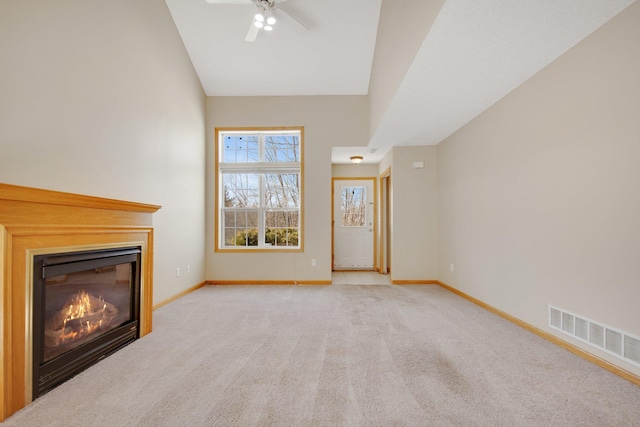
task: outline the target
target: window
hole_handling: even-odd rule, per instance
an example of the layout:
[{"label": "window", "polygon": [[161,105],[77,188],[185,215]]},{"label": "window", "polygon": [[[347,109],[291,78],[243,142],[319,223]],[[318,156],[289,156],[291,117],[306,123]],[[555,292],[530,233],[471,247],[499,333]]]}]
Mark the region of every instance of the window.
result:
[{"label": "window", "polygon": [[302,250],[302,144],[303,128],[271,129],[226,129],[216,129],[217,177],[216,214],[216,250],[267,250],[271,251]]}]

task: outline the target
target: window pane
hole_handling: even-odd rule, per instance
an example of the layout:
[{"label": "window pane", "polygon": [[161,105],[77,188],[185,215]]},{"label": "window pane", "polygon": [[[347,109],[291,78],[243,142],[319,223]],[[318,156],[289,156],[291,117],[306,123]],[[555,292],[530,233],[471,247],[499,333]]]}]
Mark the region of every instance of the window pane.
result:
[{"label": "window pane", "polygon": [[300,162],[300,143],[298,135],[265,135],[265,145],[264,150],[265,162]]},{"label": "window pane", "polygon": [[247,227],[247,218],[246,213],[245,211],[241,211],[236,213],[236,227],[240,228],[244,228]]},{"label": "window pane", "polygon": [[225,207],[238,207],[242,208],[259,206],[259,174],[223,174],[223,194]]},{"label": "window pane", "polygon": [[270,246],[298,246],[298,228],[267,228],[265,231],[265,245]]},{"label": "window pane", "polygon": [[225,246],[258,246],[258,209],[224,209],[224,242]]},{"label": "window pane", "polygon": [[225,233],[224,237],[225,239],[225,246],[234,246],[235,242],[235,238],[236,230],[235,228],[226,228],[224,229]]},{"label": "window pane", "polygon": [[298,211],[267,211],[265,214],[265,226],[267,227],[265,231],[265,245],[272,246],[298,246],[298,223],[299,215]]},{"label": "window pane", "polygon": [[235,210],[225,210],[224,213],[224,223],[225,227],[236,227]]},{"label": "window pane", "polygon": [[226,163],[243,162],[254,162],[258,161],[258,135],[225,135],[223,149],[222,162]]},{"label": "window pane", "polygon": [[266,211],[265,214],[265,227],[286,227],[290,228],[293,227],[298,228],[298,211]]},{"label": "window pane", "polygon": [[270,208],[295,208],[299,206],[300,184],[300,176],[296,173],[291,174],[264,174],[264,193],[265,207]]},{"label": "window pane", "polygon": [[245,229],[241,228],[236,230],[231,246],[258,246],[258,229],[249,228]]},{"label": "window pane", "polygon": [[342,187],[341,204],[341,209],[342,227],[364,227],[366,224],[366,187]]},{"label": "window pane", "polygon": [[258,230],[255,228],[230,228],[228,227],[224,229],[225,231],[225,246],[258,246]]},{"label": "window pane", "polygon": [[247,218],[246,219],[246,223],[248,227],[254,228],[258,228],[258,211],[256,210],[249,210],[251,211],[246,211]]}]

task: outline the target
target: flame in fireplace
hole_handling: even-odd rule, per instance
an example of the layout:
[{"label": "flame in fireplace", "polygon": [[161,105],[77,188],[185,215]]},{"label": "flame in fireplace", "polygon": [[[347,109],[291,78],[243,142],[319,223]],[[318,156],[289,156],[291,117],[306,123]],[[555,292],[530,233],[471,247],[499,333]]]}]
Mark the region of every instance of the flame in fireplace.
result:
[{"label": "flame in fireplace", "polygon": [[47,321],[47,325],[45,329],[45,347],[57,347],[90,335],[100,330],[106,330],[118,312],[117,308],[113,305],[105,301],[101,295],[97,298],[81,289],[57,314]]},{"label": "flame in fireplace", "polygon": [[[91,301],[89,294],[82,290],[73,298],[72,302],[68,306],[67,312],[63,322],[63,328],[60,337],[63,342],[74,338],[80,334],[85,333],[89,334],[95,331],[99,325],[99,324],[94,323],[93,327],[90,320],[79,323],[81,329],[77,330],[71,330],[65,334],[65,328],[66,330],[68,321],[75,319],[80,319],[84,317],[88,314],[92,314]],[[102,299],[102,295],[98,298]],[[101,324],[102,320],[99,321]]]}]

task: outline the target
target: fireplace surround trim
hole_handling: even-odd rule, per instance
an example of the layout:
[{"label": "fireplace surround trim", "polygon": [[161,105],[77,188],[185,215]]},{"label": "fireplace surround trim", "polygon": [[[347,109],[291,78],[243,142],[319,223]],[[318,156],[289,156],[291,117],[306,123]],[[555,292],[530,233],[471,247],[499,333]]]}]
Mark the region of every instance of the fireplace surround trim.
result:
[{"label": "fireplace surround trim", "polygon": [[17,186],[0,183],[0,303],[2,310],[0,317],[0,422],[31,402],[30,386],[31,364],[27,364],[27,358],[32,358],[28,349],[27,329],[31,330],[31,311],[26,306],[30,298],[34,254],[132,246],[141,247],[140,320],[140,338],[151,331],[152,324],[153,238],[152,215],[160,206],[93,197]]}]

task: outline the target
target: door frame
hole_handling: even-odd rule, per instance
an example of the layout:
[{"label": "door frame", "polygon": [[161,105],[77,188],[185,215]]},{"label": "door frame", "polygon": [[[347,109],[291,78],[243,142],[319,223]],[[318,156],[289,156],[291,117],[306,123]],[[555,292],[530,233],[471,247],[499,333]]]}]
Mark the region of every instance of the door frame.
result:
[{"label": "door frame", "polygon": [[391,216],[392,212],[391,205],[391,168],[389,167],[379,176],[380,182],[380,207],[379,216],[381,226],[379,236],[379,256],[378,271],[383,274],[391,274],[391,249],[392,227],[392,221]]},{"label": "door frame", "polygon": [[379,271],[377,251],[378,245],[378,209],[378,181],[376,177],[332,177],[331,184],[331,271],[335,271],[335,244],[334,240],[335,224],[334,214],[335,200],[334,187],[335,189],[335,181],[345,181],[368,180],[372,181],[373,185],[373,240],[373,271]]}]

